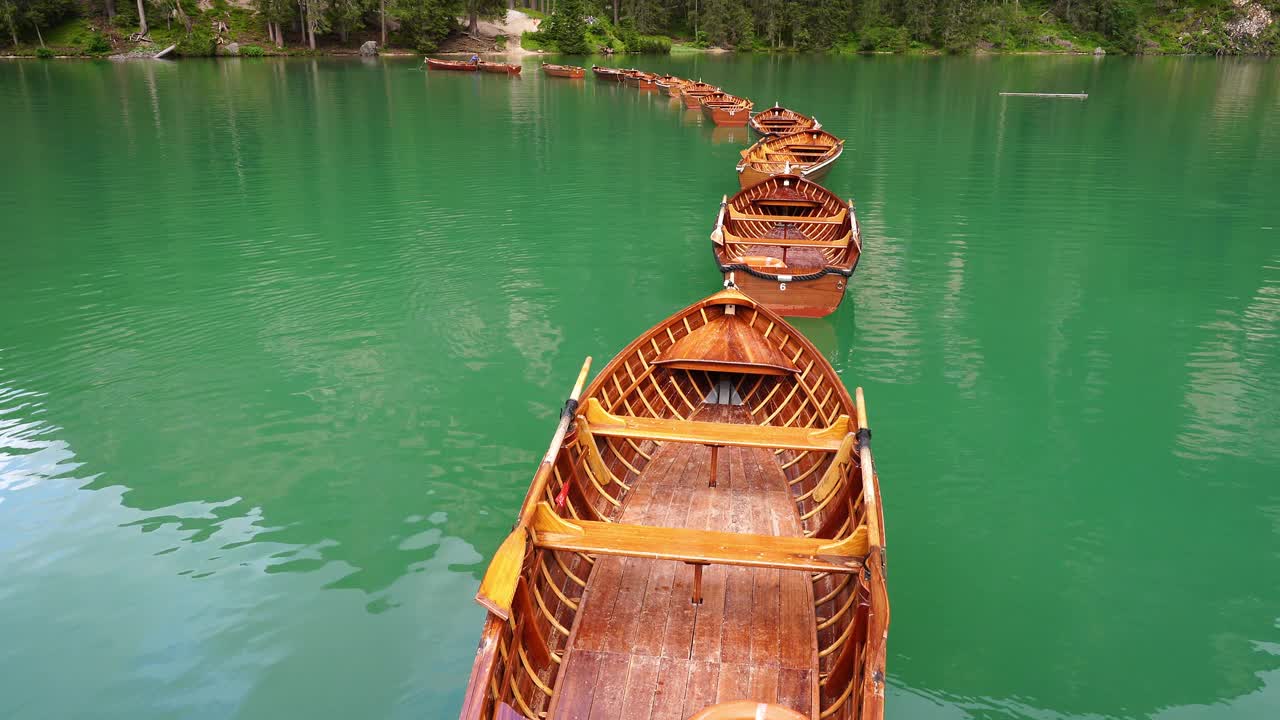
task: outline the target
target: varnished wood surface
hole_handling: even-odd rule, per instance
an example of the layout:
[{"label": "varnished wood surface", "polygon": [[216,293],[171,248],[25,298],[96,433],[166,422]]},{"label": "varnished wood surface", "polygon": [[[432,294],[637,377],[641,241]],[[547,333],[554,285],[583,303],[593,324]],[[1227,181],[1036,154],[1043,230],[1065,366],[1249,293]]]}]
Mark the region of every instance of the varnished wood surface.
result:
[{"label": "varnished wood surface", "polygon": [[[691,605],[692,569],[679,561],[600,556],[589,581],[565,657],[550,717],[570,719],[609,718],[681,720],[708,706],[734,700],[767,701],[814,717],[818,684],[812,584],[806,572],[709,565],[703,574],[703,604]],[[746,533],[800,536],[800,522],[773,452],[754,448],[725,448],[718,453],[720,483],[715,489],[705,486],[710,470],[710,450],[702,446],[670,443],[661,448],[636,483],[621,512],[620,522]],[[697,419],[740,420],[744,412],[740,406],[706,406]]]},{"label": "varnished wood surface", "polygon": [[[848,416],[840,416],[831,426],[821,428],[760,426],[755,424],[714,422],[701,420],[685,421],[663,420],[639,417],[624,417],[609,415],[594,397],[587,402],[585,417],[590,421],[591,431],[597,436],[608,436],[669,442],[692,443],[730,447],[745,447],[835,452],[840,449],[846,434],[852,430]],[[705,417],[708,413],[702,412],[697,417]]]}]

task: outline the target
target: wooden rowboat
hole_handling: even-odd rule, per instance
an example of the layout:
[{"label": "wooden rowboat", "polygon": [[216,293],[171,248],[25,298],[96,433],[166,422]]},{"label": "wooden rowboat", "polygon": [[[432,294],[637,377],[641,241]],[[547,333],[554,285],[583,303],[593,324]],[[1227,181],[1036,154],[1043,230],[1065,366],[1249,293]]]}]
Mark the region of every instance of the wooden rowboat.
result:
[{"label": "wooden rowboat", "polygon": [[672,97],[679,97],[682,89],[689,82],[676,76],[667,74],[656,77],[656,83],[659,89],[666,94]]},{"label": "wooden rowboat", "polygon": [[522,69],[521,65],[517,64],[495,63],[483,61],[479,61],[478,65],[481,71],[493,73],[503,73],[511,75],[520,74]]},{"label": "wooden rowboat", "polygon": [[737,290],[728,289],[687,307],[640,335],[610,362],[580,395],[588,360],[524,500],[514,531],[499,548],[483,579],[477,599],[488,611],[461,711],[461,720],[600,718],[737,718],[882,720],[889,607],[885,580],[883,515],[861,388],[853,401],[823,354],[786,322]]},{"label": "wooden rowboat", "polygon": [[701,98],[701,107],[704,115],[710,119],[718,126],[746,126],[751,115],[752,102],[748,99],[720,92],[707,95]]},{"label": "wooden rowboat", "polygon": [[433,58],[427,58],[426,61],[428,68],[436,70],[445,70],[474,72],[478,70],[477,65],[469,62],[441,60]]},{"label": "wooden rowboat", "polygon": [[787,134],[812,129],[821,129],[821,124],[815,119],[775,104],[774,107],[755,114],[750,121],[750,126],[754,131],[763,136]]},{"label": "wooden rowboat", "polygon": [[723,201],[711,237],[716,260],[725,279],[774,312],[790,316],[823,317],[835,311],[842,301],[861,254],[860,231],[852,202],[846,203],[825,188],[796,174],[782,174],[764,180]]},{"label": "wooden rowboat", "polygon": [[699,109],[702,98],[713,93],[720,92],[719,88],[703,82],[699,81],[689,83],[682,88],[681,95],[687,109]]},{"label": "wooden rowboat", "polygon": [[781,173],[794,173],[810,180],[819,180],[824,177],[843,152],[844,141],[823,130],[816,129],[789,134],[765,137],[741,153],[742,160],[737,166],[741,188],[748,188],[769,177]]},{"label": "wooden rowboat", "polygon": [[619,69],[603,67],[593,65],[592,70],[597,79],[609,81],[620,82],[624,71]]},{"label": "wooden rowboat", "polygon": [[584,67],[542,63],[542,69],[545,74],[549,76],[571,78],[582,78],[586,75]]},{"label": "wooden rowboat", "polygon": [[657,77],[655,74],[637,70],[628,70],[623,74],[622,81],[627,85],[638,88],[642,90],[657,90]]}]

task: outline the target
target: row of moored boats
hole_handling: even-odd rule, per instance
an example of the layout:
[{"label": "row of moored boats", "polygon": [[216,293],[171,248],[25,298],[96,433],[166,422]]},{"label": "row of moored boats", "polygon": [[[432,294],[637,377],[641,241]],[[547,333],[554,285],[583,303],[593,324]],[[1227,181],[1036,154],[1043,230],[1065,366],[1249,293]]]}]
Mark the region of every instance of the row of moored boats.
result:
[{"label": "row of moored boats", "polygon": [[[838,374],[818,349],[782,315],[822,316],[837,309],[862,250],[855,208],[818,183],[844,147],[813,118],[778,106],[753,115],[751,101],[706,83],[634,70],[592,67],[595,77],[676,97],[720,125],[750,125],[761,137],[737,165],[741,191],[722,200],[711,238],[726,288],[671,315],[636,338],[587,383],[592,359],[586,358],[564,408],[547,452],[534,475],[512,532],[496,551],[476,596],[488,612],[462,708],[462,720],[533,720],[588,717],[717,720],[883,720],[888,609],[883,515],[862,389],[850,395]],[[546,76],[583,78],[586,68],[543,64]]]}]

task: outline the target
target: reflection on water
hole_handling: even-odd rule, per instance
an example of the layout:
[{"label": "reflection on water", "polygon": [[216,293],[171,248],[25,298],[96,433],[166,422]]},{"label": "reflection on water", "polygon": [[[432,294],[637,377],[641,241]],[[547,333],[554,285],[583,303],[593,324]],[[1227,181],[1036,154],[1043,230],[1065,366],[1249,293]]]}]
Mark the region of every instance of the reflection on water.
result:
[{"label": "reflection on water", "polygon": [[[482,617],[471,600],[485,560],[505,534],[573,373],[587,353],[603,359],[663,316],[719,286],[706,239],[721,196],[737,189],[733,168],[747,129],[719,128],[664,96],[609,83],[544,79],[530,63],[523,78],[425,72],[411,62],[308,59],[282,62],[0,64],[0,100],[17,143],[4,149],[14,171],[0,176],[0,215],[8,222],[0,297],[0,669],[0,716],[445,717],[455,715]],[[1277,570],[1280,288],[1270,190],[1280,184],[1280,89],[1273,63],[1184,60],[696,57],[655,58],[650,65],[811,112],[849,142],[825,184],[856,201],[867,247],[848,299],[834,316],[796,323],[871,405],[892,555],[891,713],[896,717],[1264,717],[1278,702]],[[1088,103],[1015,102],[994,92],[1010,87],[1088,88]]]}]

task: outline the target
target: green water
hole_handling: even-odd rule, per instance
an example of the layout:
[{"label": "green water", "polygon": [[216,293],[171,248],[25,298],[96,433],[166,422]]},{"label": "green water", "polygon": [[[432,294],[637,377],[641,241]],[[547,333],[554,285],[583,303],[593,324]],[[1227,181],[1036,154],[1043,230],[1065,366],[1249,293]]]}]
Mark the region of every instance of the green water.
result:
[{"label": "green water", "polygon": [[[583,355],[603,361],[644,328],[718,286],[706,238],[721,195],[736,188],[732,165],[744,134],[716,132],[666,99],[592,81],[546,80],[530,61],[523,79],[420,72],[413,62],[246,61],[232,62],[0,62],[0,718],[448,718],[456,716],[483,615],[471,600],[488,557],[505,534]],[[886,507],[892,605],[889,718],[1277,718],[1280,708],[1280,64],[1256,60],[1037,58],[971,59],[645,58],[643,65],[722,83],[731,90],[812,113],[849,144],[825,184],[857,201],[867,247],[849,298],[834,317],[799,324],[852,384],[866,386]],[[1087,102],[998,98],[997,90],[1089,91]]]}]

